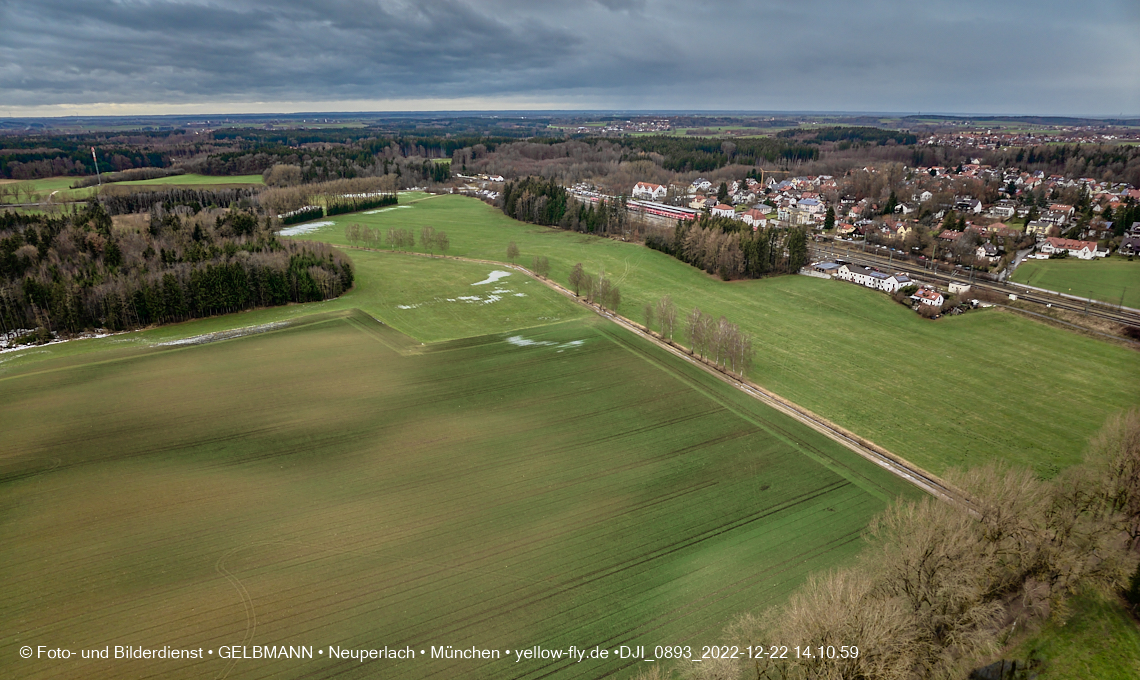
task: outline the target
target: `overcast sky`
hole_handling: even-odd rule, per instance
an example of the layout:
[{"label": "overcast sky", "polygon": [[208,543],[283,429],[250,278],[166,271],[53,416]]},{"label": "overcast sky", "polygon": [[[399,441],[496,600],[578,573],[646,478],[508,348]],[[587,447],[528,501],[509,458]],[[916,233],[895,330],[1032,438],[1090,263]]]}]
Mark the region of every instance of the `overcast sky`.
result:
[{"label": "overcast sky", "polygon": [[0,0],[0,116],[151,113],[406,110],[570,109],[883,111],[1077,115],[1140,115],[1140,0],[762,0],[717,3],[645,0],[475,1],[447,0]]}]

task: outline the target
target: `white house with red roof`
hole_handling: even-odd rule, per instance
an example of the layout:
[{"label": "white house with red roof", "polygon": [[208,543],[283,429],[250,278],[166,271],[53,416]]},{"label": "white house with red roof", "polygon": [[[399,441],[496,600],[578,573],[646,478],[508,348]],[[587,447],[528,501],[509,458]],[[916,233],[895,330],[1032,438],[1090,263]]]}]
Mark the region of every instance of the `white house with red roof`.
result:
[{"label": "white house with red roof", "polygon": [[754,208],[744,212],[741,217],[742,221],[755,229],[766,226],[767,222],[767,216],[759,210]]},{"label": "white house with red roof", "polygon": [[933,289],[928,287],[923,287],[910,296],[910,299],[925,305],[932,306],[941,307],[944,302],[944,296],[940,293]]},{"label": "white house with red roof", "polygon": [[1108,253],[1104,251],[1098,251],[1096,242],[1054,237],[1048,237],[1043,242],[1039,249],[1044,254],[1051,255],[1062,252],[1066,252],[1068,256],[1086,260],[1090,260],[1098,256],[1103,257]]},{"label": "white house with red roof", "polygon": [[732,205],[722,204],[718,204],[709,210],[713,216],[725,217],[729,217],[731,218],[735,216],[735,210]]},{"label": "white house with red roof", "polygon": [[637,182],[632,191],[632,197],[636,199],[659,200],[664,199],[668,193],[666,188],[662,185],[643,182]]}]

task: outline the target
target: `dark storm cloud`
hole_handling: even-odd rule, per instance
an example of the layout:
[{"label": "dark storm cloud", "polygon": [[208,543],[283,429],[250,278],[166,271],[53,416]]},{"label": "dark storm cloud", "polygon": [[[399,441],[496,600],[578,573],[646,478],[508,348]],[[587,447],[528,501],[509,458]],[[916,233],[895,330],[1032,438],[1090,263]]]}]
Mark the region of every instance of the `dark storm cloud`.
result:
[{"label": "dark storm cloud", "polygon": [[735,109],[918,110],[1115,114],[1140,112],[1140,51],[1134,38],[1140,15],[1134,0],[1094,0],[1090,2],[914,2],[910,0],[685,3],[668,0],[595,0],[588,2],[551,2],[434,0],[428,2],[316,0],[259,1],[0,0],[0,107],[94,103],[155,103],[162,104],[475,98],[488,103],[520,97],[556,102],[564,107]]}]

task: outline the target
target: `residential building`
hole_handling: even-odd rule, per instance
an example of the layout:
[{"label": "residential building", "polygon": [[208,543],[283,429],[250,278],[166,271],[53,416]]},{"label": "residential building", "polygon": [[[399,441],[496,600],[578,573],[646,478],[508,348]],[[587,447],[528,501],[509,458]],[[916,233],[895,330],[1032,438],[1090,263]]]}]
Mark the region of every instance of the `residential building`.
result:
[{"label": "residential building", "polygon": [[944,302],[944,296],[940,293],[932,288],[927,287],[923,287],[910,296],[911,299],[921,304],[930,306],[941,307]]},{"label": "residential building", "polygon": [[1048,255],[1052,255],[1056,253],[1065,252],[1070,256],[1089,261],[1098,255],[1102,257],[1108,253],[1098,253],[1096,243],[1091,241],[1081,241],[1056,237],[1048,237],[1040,247],[1040,251]]},{"label": "residential building", "polygon": [[668,193],[666,188],[662,185],[643,182],[638,182],[634,187],[632,191],[632,197],[636,199],[641,199],[658,201],[664,199]]}]

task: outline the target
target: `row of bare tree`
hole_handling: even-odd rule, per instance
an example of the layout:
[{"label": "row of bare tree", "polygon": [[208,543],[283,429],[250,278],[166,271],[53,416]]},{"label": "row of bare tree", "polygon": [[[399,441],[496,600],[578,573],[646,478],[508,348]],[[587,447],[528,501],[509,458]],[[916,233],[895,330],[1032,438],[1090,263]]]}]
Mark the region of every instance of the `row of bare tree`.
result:
[{"label": "row of bare tree", "polygon": [[570,286],[574,289],[576,295],[585,298],[588,303],[597,303],[602,307],[616,313],[622,301],[620,289],[603,271],[596,276],[585,272],[582,263],[577,263],[572,267],[569,277]]},{"label": "row of bare tree", "polygon": [[701,355],[702,360],[710,360],[714,365],[743,377],[751,367],[754,354],[753,340],[750,335],[742,331],[736,324],[732,324],[723,316],[717,319],[695,307],[686,317],[686,334],[689,339],[692,353]]},{"label": "row of bare tree", "polygon": [[[1132,582],[1140,581],[1135,552],[1140,545],[1140,409],[1115,415],[1091,442],[1083,465],[1072,468],[1053,481],[1042,481],[1029,470],[998,464],[948,476],[948,481],[967,493],[971,503],[963,506],[928,497],[919,501],[897,502],[871,524],[868,546],[855,566],[811,577],[784,605],[758,615],[746,614],[725,629],[724,643],[740,646],[798,645],[819,648],[857,646],[858,656],[804,659],[788,658],[720,659],[682,665],[674,670],[687,679],[890,680],[965,677],[983,656],[997,652],[1010,634],[1052,616],[1064,622],[1068,598],[1084,588],[1121,589],[1132,571]],[[641,678],[666,677],[666,672],[655,671]]]}]

